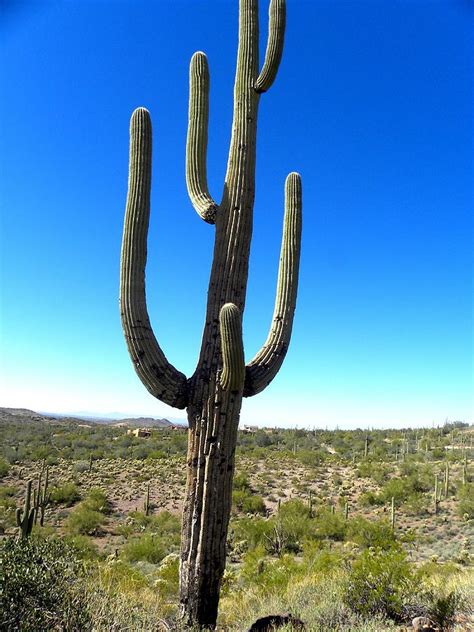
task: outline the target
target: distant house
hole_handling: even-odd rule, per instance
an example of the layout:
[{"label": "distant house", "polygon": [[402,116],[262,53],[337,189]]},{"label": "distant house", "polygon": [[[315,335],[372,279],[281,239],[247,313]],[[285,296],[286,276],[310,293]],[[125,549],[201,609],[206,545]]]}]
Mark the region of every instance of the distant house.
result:
[{"label": "distant house", "polygon": [[151,435],[151,431],[147,428],[139,428],[135,429],[129,429],[127,432],[128,435],[132,435],[138,438],[149,438]]},{"label": "distant house", "polygon": [[258,430],[258,426],[256,426],[244,425],[242,431],[245,434],[252,434],[257,432]]}]

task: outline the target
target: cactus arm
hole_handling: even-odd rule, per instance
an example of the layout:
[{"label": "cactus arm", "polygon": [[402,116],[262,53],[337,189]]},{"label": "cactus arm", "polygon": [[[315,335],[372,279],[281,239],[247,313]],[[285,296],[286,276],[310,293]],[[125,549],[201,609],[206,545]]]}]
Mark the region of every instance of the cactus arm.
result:
[{"label": "cactus arm", "polygon": [[255,90],[259,93],[265,92],[270,88],[274,81],[278,70],[282,55],[283,49],[286,18],[286,5],[285,0],[271,0],[269,8],[269,25],[267,45],[265,56],[264,64],[255,84]]},{"label": "cactus arm", "polygon": [[151,167],[151,122],[148,110],[139,107],[132,115],[130,127],[130,161],[129,182],[121,256],[120,301],[122,325],[129,352],[137,374],[149,392],[162,401],[177,408],[185,408],[187,404],[187,378],[168,362],[155,337],[151,327],[146,304],[145,281],[145,270],[147,255],[147,237],[150,207]]},{"label": "cactus arm", "polygon": [[245,367],[242,330],[242,318],[241,313],[237,306],[232,303],[227,303],[221,308],[219,317],[223,366],[220,381],[223,389],[230,391],[241,391],[243,387],[245,376]]},{"label": "cactus arm", "polygon": [[286,180],[285,187],[285,214],[275,306],[272,323],[266,342],[246,368],[245,384],[243,393],[244,397],[252,396],[262,391],[274,378],[281,366],[290,342],[297,292],[301,238],[302,214],[302,201],[301,178],[297,173],[290,173]]},{"label": "cactus arm", "polygon": [[193,56],[190,63],[190,85],[189,108],[188,127],[186,153],[186,179],[189,197],[195,209],[202,219],[211,224],[215,224],[215,217],[218,207],[210,195],[208,190],[206,161],[207,155],[208,129],[209,101],[209,73],[206,55],[201,52],[196,52]]}]

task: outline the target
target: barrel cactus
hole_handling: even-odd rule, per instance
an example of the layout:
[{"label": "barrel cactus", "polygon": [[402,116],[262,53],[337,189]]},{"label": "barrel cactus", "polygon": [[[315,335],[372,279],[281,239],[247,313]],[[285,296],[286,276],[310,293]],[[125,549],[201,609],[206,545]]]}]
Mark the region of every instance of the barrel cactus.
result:
[{"label": "barrel cactus", "polygon": [[242,332],[242,316],[245,303],[254,206],[257,118],[260,96],[270,88],[276,76],[283,48],[286,13],[285,0],[271,0],[269,14],[269,33],[264,63],[260,72],[258,49],[258,0],[239,0],[239,39],[235,85],[232,135],[222,197],[219,203],[212,198],[207,183],[206,163],[209,97],[209,72],[207,58],[203,52],[194,53],[190,65],[189,121],[186,154],[186,181],[191,202],[201,219],[215,226],[215,242],[201,350],[194,374],[188,378],[167,360],[152,330],[145,299],[145,272],[150,205],[152,134],[150,114],[145,108],[138,108],[131,117],[129,180],[121,258],[120,304],[124,334],[134,368],[148,391],[166,404],[187,411],[189,430],[186,488],[183,515],[180,572],[180,604],[182,620],[189,625],[212,627],[216,621],[220,587],[225,566],[227,529],[230,516],[234,459],[242,398],[257,395],[272,381],[281,366],[289,345],[296,301],[301,237],[302,196],[300,175],[292,173],[286,178],[284,224],[274,313],[267,339],[254,358],[245,365]]}]

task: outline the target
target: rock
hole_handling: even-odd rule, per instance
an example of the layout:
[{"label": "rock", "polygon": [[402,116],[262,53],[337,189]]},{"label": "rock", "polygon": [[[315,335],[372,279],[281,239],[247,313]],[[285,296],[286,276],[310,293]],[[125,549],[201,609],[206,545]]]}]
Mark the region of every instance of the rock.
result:
[{"label": "rock", "polygon": [[282,614],[268,615],[257,620],[249,627],[248,632],[272,632],[277,629],[286,625],[291,625],[296,630],[305,630],[305,626],[303,622],[289,613]]},{"label": "rock", "polygon": [[416,617],[412,620],[412,624],[414,632],[436,632],[437,630],[434,622],[427,617],[419,616],[421,617]]}]

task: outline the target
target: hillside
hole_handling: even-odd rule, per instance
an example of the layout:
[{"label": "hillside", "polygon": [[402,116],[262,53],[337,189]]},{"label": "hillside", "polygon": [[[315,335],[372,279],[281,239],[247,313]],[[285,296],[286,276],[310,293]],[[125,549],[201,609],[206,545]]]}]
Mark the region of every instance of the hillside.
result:
[{"label": "hillside", "polygon": [[[260,615],[289,610],[304,621],[308,631],[395,632],[414,615],[435,613],[439,598],[453,610],[458,632],[472,629],[473,566],[474,509],[473,428],[462,424],[448,424],[441,428],[393,430],[317,431],[270,429],[239,433],[231,524],[227,545],[228,559],[218,629],[242,632]],[[157,618],[173,625],[177,604],[178,558],[187,437],[167,424],[155,428],[147,439],[127,435],[129,425],[150,426],[149,418],[125,419],[125,426],[86,423],[79,419],[51,419],[25,409],[0,409],[0,531],[6,539],[17,534],[15,509],[23,507],[28,480],[35,485],[48,468],[50,498],[45,510],[44,527],[34,526],[34,532],[42,541],[53,537],[74,548],[70,556],[88,560],[88,579],[82,587],[97,630],[109,631],[112,618],[117,629],[155,630]],[[364,592],[367,578],[374,577],[370,594]],[[437,478],[436,504],[433,493]]]}]

